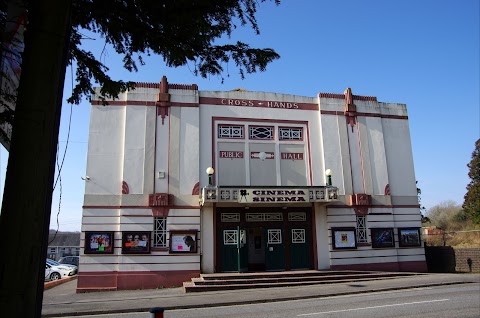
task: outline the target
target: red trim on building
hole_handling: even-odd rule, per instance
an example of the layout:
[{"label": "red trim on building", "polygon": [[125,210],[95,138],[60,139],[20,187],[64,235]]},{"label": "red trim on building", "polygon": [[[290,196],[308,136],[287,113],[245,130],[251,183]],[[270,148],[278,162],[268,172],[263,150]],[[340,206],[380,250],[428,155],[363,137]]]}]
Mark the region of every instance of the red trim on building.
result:
[{"label": "red trim on building", "polygon": [[[168,88],[171,89],[175,89],[194,90],[198,90],[198,88],[197,84],[190,84],[192,85],[184,84],[168,84]],[[136,88],[150,88],[159,89],[160,87],[159,83],[140,82],[136,82],[135,85]]]},{"label": "red trim on building", "polygon": [[307,126],[305,127],[306,131],[306,142],[308,150],[308,158],[310,183],[311,186],[313,183],[312,159],[311,144],[310,146],[311,142],[310,135],[309,126],[308,122],[304,124]]},{"label": "red trim on building", "polygon": [[[128,100],[126,101],[115,100],[111,101],[105,101],[106,105],[109,106],[156,106],[156,102],[154,101],[134,101]],[[92,100],[90,105],[103,106],[104,102],[100,100]]]},{"label": "red trim on building", "polygon": [[[421,206],[419,205],[371,205],[368,207],[373,208],[418,208]],[[352,208],[352,206],[346,205],[329,205],[328,204],[327,209],[336,208],[341,208],[343,209],[348,208]]]},{"label": "red trim on building", "polygon": [[126,181],[122,181],[122,194],[129,194],[129,187],[127,182]]},{"label": "red trim on building", "polygon": [[169,211],[170,209],[167,207],[154,207],[156,208],[152,208],[152,213],[154,217],[168,217]]},{"label": "red trim on building", "polygon": [[192,195],[199,195],[200,182],[197,182],[194,186],[192,190]]},{"label": "red trim on building", "polygon": [[[117,101],[107,101],[107,106],[156,106],[156,102],[152,101]],[[375,113],[356,112],[356,116],[371,117],[375,117],[387,119],[395,119],[408,120],[408,116],[404,115],[391,115]],[[170,106],[183,107],[199,107],[201,103],[189,103],[171,102]],[[344,111],[320,110],[321,115],[332,115],[345,116]],[[99,100],[92,100],[90,105],[97,106],[103,106],[103,101]],[[317,104],[309,104],[305,103],[300,105],[316,105],[317,107],[316,109],[310,106],[306,108],[302,108],[301,110],[311,110],[318,111],[318,106]],[[242,121],[239,117],[236,121]],[[275,122],[281,122],[280,120]]]},{"label": "red trim on building", "polygon": [[159,89],[159,83],[155,83],[141,82],[136,82],[135,85],[136,88],[150,88]]},{"label": "red trim on building", "polygon": [[386,184],[384,191],[384,195],[390,195],[390,188],[389,184]]},{"label": "red trim on building", "polygon": [[265,108],[277,109],[292,110],[318,110],[319,108],[318,104],[310,103],[305,103],[278,101],[255,100],[245,99],[223,98],[205,97],[199,97],[200,104],[220,106],[230,106],[247,107],[254,108],[258,107]]},{"label": "red trim on building", "polygon": [[171,106],[174,107],[174,106],[177,107],[198,107],[201,105],[198,103],[192,103],[176,102],[171,102]]},{"label": "red trim on building", "polygon": [[361,264],[339,265],[334,265],[330,266],[330,270],[351,270],[374,271],[380,271],[403,272],[428,272],[427,264],[426,261],[410,261],[408,262],[397,262],[375,263]]},{"label": "red trim on building", "polygon": [[[149,206],[129,206],[125,205],[115,206],[106,206],[108,205],[102,206],[89,205],[85,205],[81,207],[84,209],[150,209],[153,207]],[[198,209],[201,207],[199,206],[169,206],[170,209]]]},{"label": "red trim on building", "polygon": [[316,227],[316,215],[315,204],[312,204],[311,213],[311,231],[312,235],[313,263],[313,268],[318,271],[318,255],[317,246]]},{"label": "red trim on building", "polygon": [[168,87],[170,89],[174,89],[191,90],[198,90],[198,88],[197,84],[190,84],[192,85],[184,84],[169,84]]},{"label": "red trim on building", "polygon": [[177,287],[182,286],[183,282],[190,280],[192,278],[200,276],[200,270],[187,270],[185,271],[125,271],[119,272],[115,271],[107,272],[79,272],[78,276],[77,293],[98,291],[119,290],[154,289],[159,288]]},{"label": "red trim on building", "polygon": [[[321,98],[329,98],[340,99],[345,100],[346,99],[344,94],[326,93],[318,93],[318,97]],[[369,96],[351,95],[353,96],[353,100],[369,101],[373,101],[376,102],[377,100],[378,99],[374,96]]]},{"label": "red trim on building", "polygon": [[[375,117],[387,119],[397,119],[408,120],[408,116],[400,115],[391,115],[375,113],[370,113],[356,112],[356,116],[371,117]],[[320,110],[321,115],[330,115],[345,116],[344,112],[342,111],[338,111]]]}]

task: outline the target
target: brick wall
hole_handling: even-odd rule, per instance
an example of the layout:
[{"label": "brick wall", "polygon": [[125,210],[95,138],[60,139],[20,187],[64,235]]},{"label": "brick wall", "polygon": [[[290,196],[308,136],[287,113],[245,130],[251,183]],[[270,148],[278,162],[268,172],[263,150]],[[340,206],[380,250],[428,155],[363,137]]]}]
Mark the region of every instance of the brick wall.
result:
[{"label": "brick wall", "polygon": [[[454,248],[455,254],[455,260],[456,264],[455,269],[458,272],[480,272],[480,248]],[[471,271],[469,265],[471,265]]]},{"label": "brick wall", "polygon": [[425,251],[426,259],[429,272],[440,273],[467,272],[480,272],[480,248],[453,248],[449,246],[426,246]]}]

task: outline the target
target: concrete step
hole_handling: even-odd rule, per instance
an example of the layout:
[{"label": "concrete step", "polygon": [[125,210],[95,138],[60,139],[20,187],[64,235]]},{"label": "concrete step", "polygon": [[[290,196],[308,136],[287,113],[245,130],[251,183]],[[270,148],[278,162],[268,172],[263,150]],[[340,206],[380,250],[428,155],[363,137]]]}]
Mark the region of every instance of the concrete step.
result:
[{"label": "concrete step", "polygon": [[271,283],[277,283],[306,282],[308,281],[313,282],[330,281],[345,280],[352,280],[360,278],[371,279],[392,277],[405,276],[409,276],[404,274],[390,273],[373,273],[371,274],[364,274],[359,276],[358,274],[340,275],[305,276],[279,277],[260,277],[252,279],[253,278],[242,278],[222,280],[215,280],[211,279],[207,280],[199,279],[191,279],[196,285],[217,285],[248,284]]},{"label": "concrete step", "polygon": [[349,271],[314,271],[290,272],[279,272],[273,273],[269,272],[255,273],[208,274],[204,274],[199,278],[193,278],[191,282],[187,282],[183,285],[185,292],[219,291],[226,290],[244,289],[277,287],[300,286],[319,284],[326,284],[356,282],[371,280],[382,280],[415,275],[421,275],[421,273],[397,272],[371,272]]},{"label": "concrete step", "polygon": [[355,271],[327,271],[305,270],[300,270],[298,271],[290,271],[262,272],[228,273],[206,274],[202,274],[199,276],[205,280],[235,280],[240,278],[243,279],[254,279],[268,277],[272,278],[277,277],[303,277],[312,276],[316,277],[321,276],[342,275],[347,274],[358,274],[373,273],[375,272]]}]

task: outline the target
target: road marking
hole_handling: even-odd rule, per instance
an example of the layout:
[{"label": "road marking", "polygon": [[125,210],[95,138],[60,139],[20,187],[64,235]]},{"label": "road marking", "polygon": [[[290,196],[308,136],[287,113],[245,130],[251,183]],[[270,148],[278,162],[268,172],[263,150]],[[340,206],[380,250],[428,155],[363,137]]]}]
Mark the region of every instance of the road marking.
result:
[{"label": "road marking", "polygon": [[416,304],[420,304],[438,302],[448,301],[450,299],[441,299],[437,300],[424,301],[416,302],[404,303],[398,304],[394,304],[378,306],[367,307],[357,308],[342,310],[333,311],[321,312],[314,313],[302,314],[297,315],[297,317],[301,316],[305,316],[316,315],[333,313],[346,312],[360,310],[372,309],[389,307],[400,306]]}]

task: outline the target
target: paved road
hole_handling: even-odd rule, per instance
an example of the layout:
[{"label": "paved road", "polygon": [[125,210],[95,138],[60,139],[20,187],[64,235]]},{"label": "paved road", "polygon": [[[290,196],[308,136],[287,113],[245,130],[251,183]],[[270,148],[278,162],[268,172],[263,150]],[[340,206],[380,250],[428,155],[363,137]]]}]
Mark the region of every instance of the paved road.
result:
[{"label": "paved road", "polygon": [[[371,318],[376,317],[421,318],[480,317],[480,284],[463,284],[457,285],[442,286],[363,294],[312,299],[306,300],[298,300],[259,304],[237,305],[220,307],[170,310],[165,311],[164,318],[196,318],[205,317],[257,318],[276,317],[281,318],[336,317],[340,318],[351,317]],[[90,316],[108,318],[114,317],[129,318],[150,318],[150,313],[142,313],[110,314]]]}]

